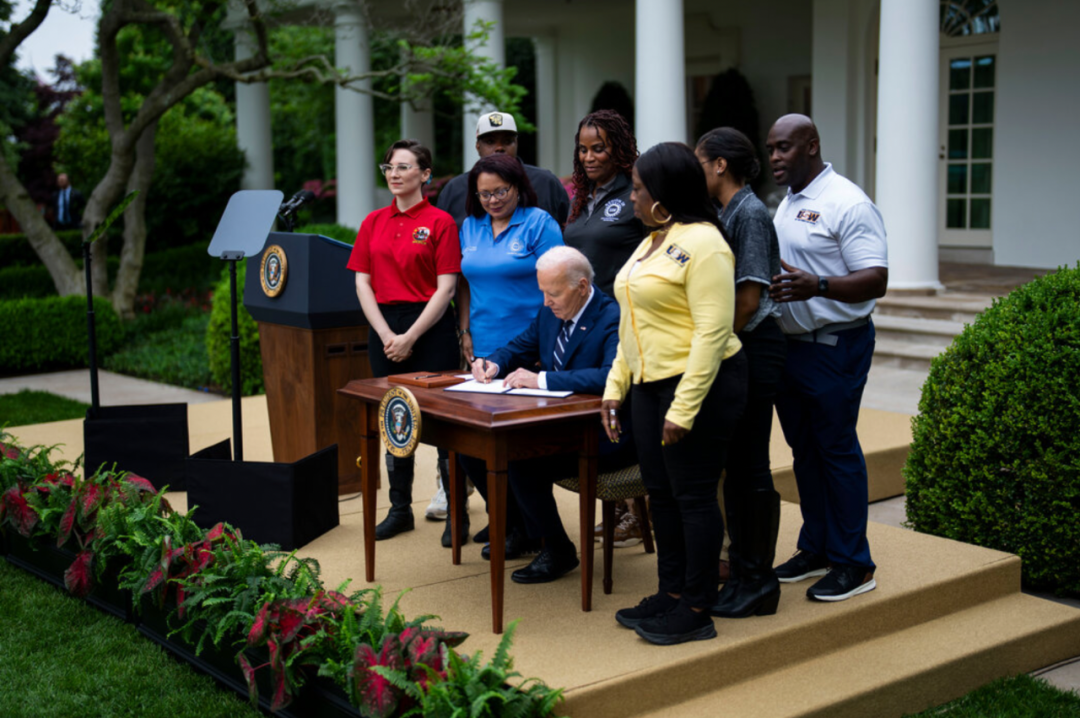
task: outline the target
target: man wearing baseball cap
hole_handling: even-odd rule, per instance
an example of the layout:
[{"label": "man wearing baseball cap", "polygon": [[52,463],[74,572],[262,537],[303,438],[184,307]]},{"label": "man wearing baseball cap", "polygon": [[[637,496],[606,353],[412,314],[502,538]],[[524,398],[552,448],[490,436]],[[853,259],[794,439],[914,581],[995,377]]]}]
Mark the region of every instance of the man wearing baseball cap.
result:
[{"label": "man wearing baseball cap", "polygon": [[[515,119],[511,114],[495,111],[481,115],[477,125],[476,151],[481,158],[497,153],[507,154],[513,157],[517,157],[517,129]],[[569,198],[566,190],[556,176],[547,170],[523,163],[528,177],[538,197],[538,206],[548,212],[561,226],[565,224],[569,211]],[[435,206],[452,215],[459,229],[467,216],[465,206],[468,189],[468,171],[449,181],[439,195]]]}]

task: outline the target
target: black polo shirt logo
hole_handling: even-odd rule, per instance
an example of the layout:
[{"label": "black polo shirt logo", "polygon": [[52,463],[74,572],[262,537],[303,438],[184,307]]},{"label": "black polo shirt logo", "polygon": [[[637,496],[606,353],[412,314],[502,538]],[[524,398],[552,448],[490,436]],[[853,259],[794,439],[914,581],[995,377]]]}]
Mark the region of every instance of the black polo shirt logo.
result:
[{"label": "black polo shirt logo", "polygon": [[603,221],[612,222],[617,221],[625,206],[625,202],[621,199],[616,198],[608,201],[605,205],[603,211]]}]

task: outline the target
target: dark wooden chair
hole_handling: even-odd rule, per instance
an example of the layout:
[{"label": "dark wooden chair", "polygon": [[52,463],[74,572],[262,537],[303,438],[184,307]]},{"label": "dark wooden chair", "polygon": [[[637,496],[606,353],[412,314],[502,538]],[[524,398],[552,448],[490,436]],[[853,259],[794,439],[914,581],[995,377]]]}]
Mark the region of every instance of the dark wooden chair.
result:
[{"label": "dark wooden chair", "polygon": [[[597,476],[597,498],[602,501],[601,519],[603,523],[603,589],[605,594],[611,594],[613,584],[612,575],[615,502],[633,499],[641,524],[643,543],[647,554],[655,551],[648,508],[645,498],[647,493],[642,480],[640,466],[636,465]],[[555,482],[562,488],[579,493],[579,479],[575,477]],[[586,550],[586,542],[592,541],[590,536],[582,536],[582,551]]]}]

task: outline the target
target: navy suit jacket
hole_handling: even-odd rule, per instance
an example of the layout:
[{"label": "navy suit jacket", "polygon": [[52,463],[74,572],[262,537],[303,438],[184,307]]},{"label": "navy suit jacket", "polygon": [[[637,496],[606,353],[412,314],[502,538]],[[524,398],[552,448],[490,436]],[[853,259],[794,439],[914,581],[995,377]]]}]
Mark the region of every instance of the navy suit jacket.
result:
[{"label": "navy suit jacket", "polygon": [[594,285],[592,298],[574,329],[564,353],[562,371],[554,371],[554,355],[556,340],[562,323],[547,306],[542,307],[528,328],[503,347],[488,356],[487,360],[498,365],[502,377],[521,366],[534,371],[537,360],[545,373],[548,390],[603,395],[607,377],[617,353],[620,312],[617,302]]}]

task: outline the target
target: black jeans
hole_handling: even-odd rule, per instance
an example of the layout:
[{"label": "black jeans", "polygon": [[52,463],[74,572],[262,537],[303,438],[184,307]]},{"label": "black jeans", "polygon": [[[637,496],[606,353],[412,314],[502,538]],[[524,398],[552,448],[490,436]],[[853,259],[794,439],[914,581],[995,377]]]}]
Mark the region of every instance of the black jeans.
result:
[{"label": "black jeans", "polygon": [[680,594],[692,608],[709,608],[715,603],[719,578],[718,569],[723,523],[717,497],[719,481],[727,460],[728,445],[745,408],[747,392],[747,360],[743,350],[723,363],[695,419],[693,428],[675,445],[661,446],[665,416],[673,400],[681,375],[654,382],[633,385],[631,390],[634,437],[644,482],[650,497],[652,518],[656,537],[659,591]]},{"label": "black jeans", "polygon": [[767,317],[751,332],[742,332],[738,335],[747,358],[747,399],[745,411],[732,439],[732,448],[728,453],[724,491],[725,505],[733,506],[739,494],[752,491],[774,489],[770,461],[770,447],[774,404],[783,374],[787,353],[787,340],[774,317]]},{"label": "black jeans", "polygon": [[[457,325],[453,306],[448,306],[442,317],[414,343],[412,355],[401,362],[393,362],[386,357],[381,339],[374,330],[369,330],[369,358],[373,377],[383,377],[393,374],[448,370],[454,370],[460,368],[460,350],[456,332]],[[426,307],[426,303],[402,303],[398,304],[380,304],[379,308],[390,329],[396,334],[403,334],[412,326]],[[402,458],[393,457],[391,461],[394,465],[414,463],[414,456]],[[442,461],[448,457],[448,452],[439,448],[437,457]]]}]

